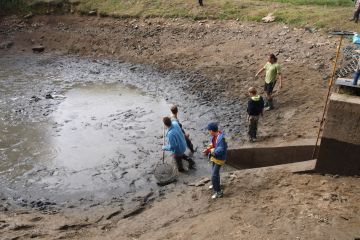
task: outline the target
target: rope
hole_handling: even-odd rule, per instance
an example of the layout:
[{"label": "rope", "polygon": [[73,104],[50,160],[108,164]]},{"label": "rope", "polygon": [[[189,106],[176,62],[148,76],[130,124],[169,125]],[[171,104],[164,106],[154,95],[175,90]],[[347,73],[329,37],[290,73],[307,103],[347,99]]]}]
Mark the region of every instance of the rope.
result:
[{"label": "rope", "polygon": [[329,100],[329,98],[332,86],[333,86],[334,77],[336,73],[336,70],[338,59],[340,55],[340,51],[343,39],[343,35],[340,35],[340,37],[339,44],[337,48],[336,57],[334,63],[332,75],[330,80],[329,83],[327,95],[325,102],[325,106],[324,107],[319,129],[316,141],[313,152],[312,157],[312,159],[315,159],[316,152],[318,145],[318,143],[323,126],[325,115],[328,106]]}]

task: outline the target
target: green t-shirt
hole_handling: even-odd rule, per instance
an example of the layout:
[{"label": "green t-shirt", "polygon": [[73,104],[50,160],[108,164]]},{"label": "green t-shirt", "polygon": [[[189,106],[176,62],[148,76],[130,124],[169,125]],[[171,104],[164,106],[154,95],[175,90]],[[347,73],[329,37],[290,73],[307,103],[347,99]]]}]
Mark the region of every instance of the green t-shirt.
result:
[{"label": "green t-shirt", "polygon": [[278,74],[281,74],[281,69],[279,64],[277,63],[272,64],[269,62],[265,64],[264,69],[266,70],[265,81],[267,83],[271,83],[275,81]]}]

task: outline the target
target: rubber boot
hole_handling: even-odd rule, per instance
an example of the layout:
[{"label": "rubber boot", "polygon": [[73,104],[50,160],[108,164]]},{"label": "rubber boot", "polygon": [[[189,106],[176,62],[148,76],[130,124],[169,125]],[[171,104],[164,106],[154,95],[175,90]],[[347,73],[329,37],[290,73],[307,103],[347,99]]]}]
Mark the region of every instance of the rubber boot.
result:
[{"label": "rubber boot", "polygon": [[264,106],[265,108],[269,106],[269,103],[267,98],[264,98]]},{"label": "rubber boot", "polygon": [[194,153],[195,152],[193,146],[193,145],[190,139],[188,138],[190,137],[185,136],[185,138],[187,146],[191,152],[192,153]]},{"label": "rubber boot", "polygon": [[189,169],[195,169],[195,164],[194,160],[186,155],[185,154],[183,158],[187,161],[188,161],[189,165]]},{"label": "rubber boot", "polygon": [[179,172],[184,172],[185,171],[183,167],[182,159],[178,157],[175,159],[177,167]]},{"label": "rubber boot", "polygon": [[270,101],[269,99],[269,106],[270,110],[274,109],[273,100],[272,98]]},{"label": "rubber boot", "polygon": [[354,79],[352,84],[354,85],[358,85],[357,84],[360,74],[360,72],[358,71],[356,71],[354,75]]},{"label": "rubber boot", "polygon": [[272,98],[271,100],[268,100],[268,106],[264,108],[266,109],[263,110],[268,111],[274,109],[273,102]]}]

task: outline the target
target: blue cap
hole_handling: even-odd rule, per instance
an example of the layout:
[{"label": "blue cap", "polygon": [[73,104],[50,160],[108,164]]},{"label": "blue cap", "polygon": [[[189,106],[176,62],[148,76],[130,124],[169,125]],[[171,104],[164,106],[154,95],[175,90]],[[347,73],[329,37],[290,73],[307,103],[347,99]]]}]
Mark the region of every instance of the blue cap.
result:
[{"label": "blue cap", "polygon": [[207,129],[215,132],[218,131],[218,127],[217,123],[213,122],[212,122],[208,124]]}]

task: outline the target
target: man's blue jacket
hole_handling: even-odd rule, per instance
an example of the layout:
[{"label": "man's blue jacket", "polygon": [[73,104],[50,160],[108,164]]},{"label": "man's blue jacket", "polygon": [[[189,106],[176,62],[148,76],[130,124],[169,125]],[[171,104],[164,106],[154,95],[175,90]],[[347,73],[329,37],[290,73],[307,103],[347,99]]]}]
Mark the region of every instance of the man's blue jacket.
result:
[{"label": "man's blue jacket", "polygon": [[[216,145],[212,148],[210,154],[209,152],[210,161],[211,161],[219,165],[224,165],[226,160],[227,154],[227,147],[228,149],[227,143],[224,135],[221,131],[216,140]],[[214,137],[211,137],[210,140],[211,146]]]},{"label": "man's blue jacket", "polygon": [[183,133],[177,121],[173,120],[171,125],[166,134],[166,136],[168,140],[168,145],[164,146],[163,149],[164,150],[172,152],[174,154],[179,156],[184,154],[186,150],[187,144],[186,146],[186,141]]}]

